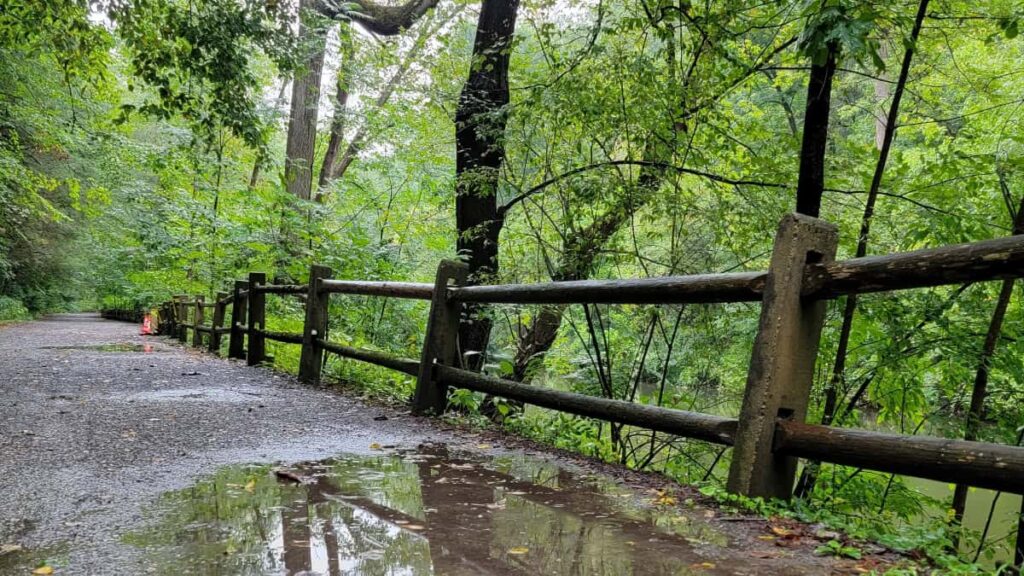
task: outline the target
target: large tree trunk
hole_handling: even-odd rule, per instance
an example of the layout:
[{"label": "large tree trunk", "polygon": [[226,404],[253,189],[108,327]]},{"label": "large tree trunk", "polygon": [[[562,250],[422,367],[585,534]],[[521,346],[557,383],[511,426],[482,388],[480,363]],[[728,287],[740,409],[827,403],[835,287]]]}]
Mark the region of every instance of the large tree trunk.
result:
[{"label": "large tree trunk", "polygon": [[313,159],[314,155],[319,98],[324,57],[325,37],[322,29],[318,29],[309,19],[316,0],[300,0],[300,20],[298,37],[303,48],[310,51],[303,68],[296,73],[293,84],[291,106],[286,144],[285,181],[287,191],[298,199],[308,200],[311,196]]},{"label": "large tree trunk", "polygon": [[[504,137],[509,99],[508,69],[519,0],[483,0],[478,22],[469,77],[461,93],[456,115],[456,220],[458,253],[468,262],[471,282],[478,283],[498,272],[498,244],[502,221],[498,216],[497,191],[499,172],[505,154]],[[459,339],[461,352],[474,352],[471,367],[479,367],[490,333],[490,322],[477,313],[470,320],[460,325]]]}]

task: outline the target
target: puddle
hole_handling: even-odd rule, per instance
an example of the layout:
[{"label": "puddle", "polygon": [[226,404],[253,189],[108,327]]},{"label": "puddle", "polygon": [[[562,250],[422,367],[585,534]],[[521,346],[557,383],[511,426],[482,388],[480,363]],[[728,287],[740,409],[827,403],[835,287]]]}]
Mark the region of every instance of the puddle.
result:
[{"label": "puddle", "polygon": [[321,462],[295,465],[283,471],[264,465],[226,467],[188,489],[166,493],[148,513],[148,527],[126,535],[124,541],[141,549],[150,568],[157,574],[278,574],[329,575],[442,574],[446,575],[519,574],[610,575],[756,573],[745,551],[729,551],[727,539],[699,518],[637,505],[636,493],[625,491],[603,478],[576,475],[549,463],[524,456],[504,456],[475,462],[448,454],[444,447],[428,446],[413,452],[375,456],[343,456]]},{"label": "puddle", "polygon": [[201,389],[193,388],[156,390],[137,393],[126,397],[129,401],[186,401],[209,402],[245,403],[252,403],[263,397],[265,393],[253,391],[236,390],[214,387],[204,387]]},{"label": "puddle", "polygon": [[164,351],[155,349],[152,344],[102,344],[98,345],[77,345],[55,346],[42,346],[41,349],[64,350],[77,350],[103,352],[111,353],[134,352],[150,353]]}]

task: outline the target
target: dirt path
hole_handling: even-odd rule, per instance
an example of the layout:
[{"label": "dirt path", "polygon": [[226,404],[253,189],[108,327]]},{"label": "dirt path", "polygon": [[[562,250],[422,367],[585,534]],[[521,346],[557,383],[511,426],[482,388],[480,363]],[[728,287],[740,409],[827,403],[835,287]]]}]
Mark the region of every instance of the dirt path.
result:
[{"label": "dirt path", "polygon": [[608,477],[581,463],[444,430],[437,422],[365,404],[333,391],[305,386],[272,371],[212,357],[161,338],[139,338],[136,327],[87,315],[62,315],[0,329],[0,574],[27,574],[44,561],[59,574],[195,573],[208,574],[348,574],[377,573],[506,574],[533,573],[586,574],[647,573],[798,574],[854,571],[855,562],[813,556],[814,542],[782,547],[771,540],[765,521],[719,521],[714,511],[699,508],[651,511],[643,480]]}]

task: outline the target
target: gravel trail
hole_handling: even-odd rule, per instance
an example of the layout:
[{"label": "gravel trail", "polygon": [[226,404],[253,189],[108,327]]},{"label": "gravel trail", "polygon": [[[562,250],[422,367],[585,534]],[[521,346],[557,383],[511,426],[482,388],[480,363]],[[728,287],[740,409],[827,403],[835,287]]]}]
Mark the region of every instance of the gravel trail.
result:
[{"label": "gravel trail", "polygon": [[[373,455],[380,447],[411,450],[425,443],[479,452],[517,454],[525,453],[578,470],[587,463],[490,436],[483,447],[479,436],[466,436],[433,420],[414,417],[400,410],[368,405],[334,390],[303,385],[286,375],[209,355],[161,337],[140,337],[136,326],[84,314],[67,314],[0,328],[0,548],[0,574],[29,574],[38,561],[56,558],[56,574],[118,574],[154,572],[145,549],[124,542],[124,534],[147,524],[146,510],[166,492],[185,489],[219,468],[243,463],[302,462],[319,460],[340,454]],[[715,529],[729,532],[729,545],[709,553],[725,573],[747,574],[844,572],[853,568],[850,562],[813,556],[814,542],[788,549],[775,546],[764,537],[765,521],[718,522]],[[616,473],[616,481],[632,477],[626,484],[648,500],[643,476]],[[591,473],[607,473],[609,468],[594,464]],[[750,559],[751,551],[765,550],[756,560]],[[706,510],[693,515],[710,517]]]}]

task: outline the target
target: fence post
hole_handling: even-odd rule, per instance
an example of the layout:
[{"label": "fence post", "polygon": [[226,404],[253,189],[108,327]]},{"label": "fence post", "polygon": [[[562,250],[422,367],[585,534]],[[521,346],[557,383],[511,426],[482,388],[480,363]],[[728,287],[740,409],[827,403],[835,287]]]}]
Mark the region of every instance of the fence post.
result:
[{"label": "fence post", "polygon": [[303,341],[300,358],[299,371],[299,380],[310,383],[319,383],[321,374],[323,355],[323,349],[315,343],[317,338],[325,338],[328,322],[328,313],[330,294],[320,293],[320,280],[326,278],[331,278],[332,272],[330,268],[318,265],[313,265],[310,270],[306,306],[306,312],[303,330]]},{"label": "fence post", "polygon": [[173,298],[172,299],[164,303],[161,310],[161,324],[159,332],[163,335],[170,335],[174,334]]},{"label": "fence post", "polygon": [[192,343],[194,347],[200,347],[202,344],[202,332],[199,330],[203,322],[205,313],[204,308],[204,302],[205,298],[201,295],[196,295],[194,303],[194,311],[193,332]]},{"label": "fence post", "polygon": [[805,301],[800,297],[805,263],[832,262],[835,254],[838,236],[836,227],[822,220],[798,214],[788,214],[779,224],[763,295],[758,332],[754,344],[735,440],[727,487],[729,491],[751,497],[774,497],[787,499],[791,496],[797,463],[796,458],[776,456],[772,451],[776,419],[805,420],[825,310],[825,301]]},{"label": "fence post", "polygon": [[248,294],[244,295],[241,293],[246,290],[249,285],[247,281],[236,281],[234,285],[231,318],[231,328],[229,340],[228,358],[244,359],[246,355],[244,347],[245,332],[243,330],[247,323],[247,310]]},{"label": "fence post", "polygon": [[248,339],[247,364],[251,366],[261,364],[265,359],[265,338],[259,331],[265,330],[265,293],[257,290],[266,284],[266,273],[252,272],[249,274],[248,319],[248,326],[249,330]]},{"label": "fence post", "polygon": [[468,275],[468,266],[463,262],[444,260],[438,266],[423,345],[416,388],[413,399],[413,411],[420,414],[431,412],[441,414],[445,411],[447,402],[447,387],[434,379],[434,362],[450,366],[456,365],[458,357],[457,342],[458,329],[463,305],[447,301],[447,286],[464,284]]},{"label": "fence post", "polygon": [[188,316],[187,295],[180,295],[178,302],[178,325],[177,327],[178,331],[177,335],[179,341],[183,343],[187,341],[187,327],[184,325],[188,323]]},{"label": "fence post", "polygon": [[209,351],[219,356],[221,340],[221,334],[219,331],[223,326],[225,315],[226,304],[223,300],[228,296],[226,292],[217,292],[215,296],[215,302],[213,315],[211,325],[211,331],[209,337]]},{"label": "fence post", "polygon": [[162,335],[171,333],[172,318],[170,312],[170,302],[165,302],[161,304],[159,315],[160,321],[158,325],[158,333]]}]

